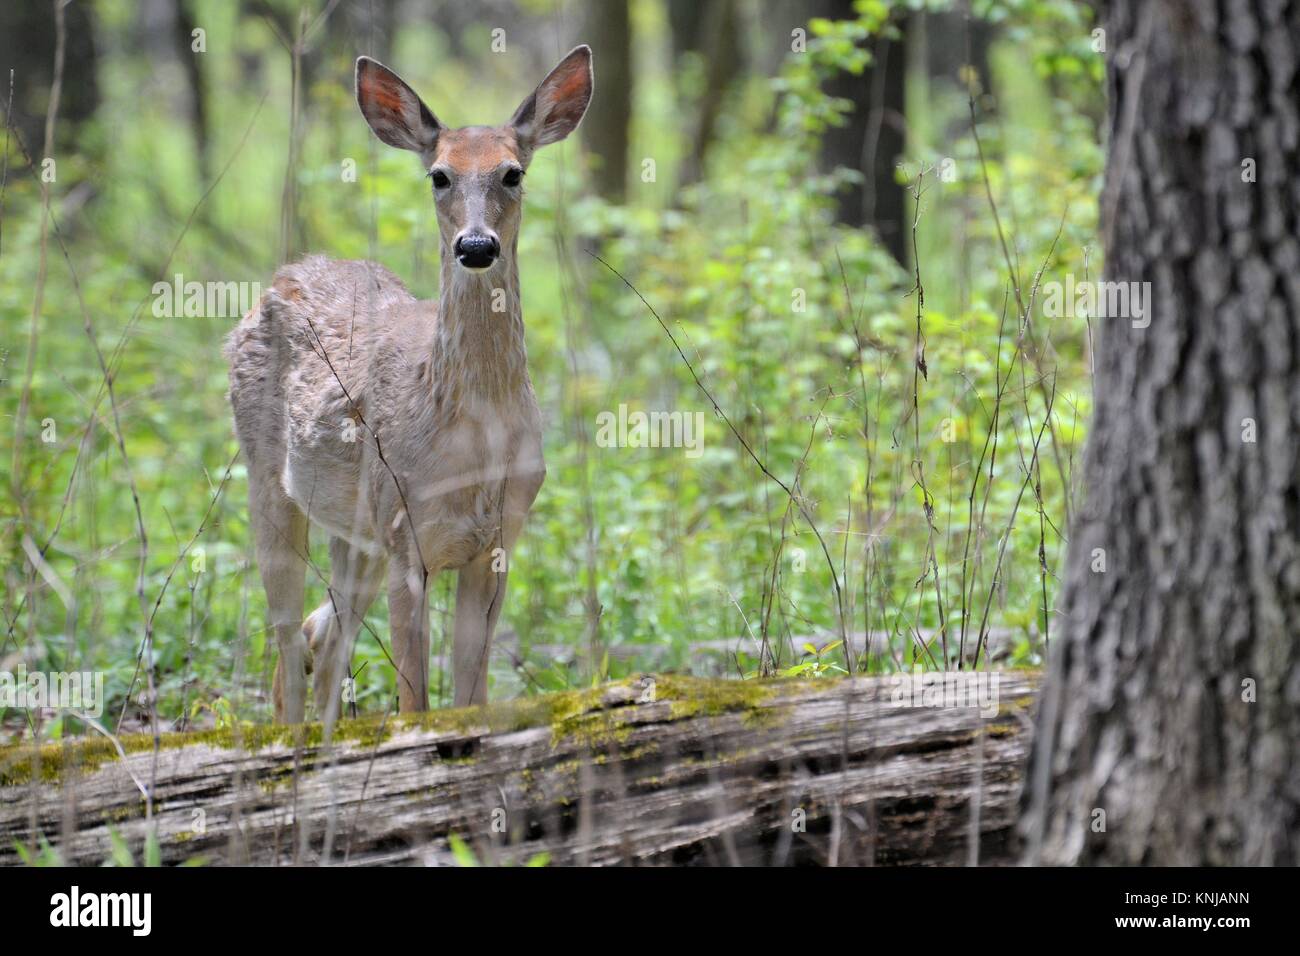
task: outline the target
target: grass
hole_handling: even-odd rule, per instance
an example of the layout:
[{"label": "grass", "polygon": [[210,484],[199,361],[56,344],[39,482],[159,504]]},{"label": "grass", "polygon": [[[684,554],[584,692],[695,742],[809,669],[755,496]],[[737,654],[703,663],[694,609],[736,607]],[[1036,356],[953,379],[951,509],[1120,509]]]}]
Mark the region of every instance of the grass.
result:
[{"label": "grass", "polygon": [[[783,648],[827,644],[864,629],[880,638],[852,666],[873,673],[943,666],[993,627],[1011,633],[1009,664],[1039,662],[1054,613],[1059,559],[1090,402],[1085,327],[1019,314],[1007,267],[1027,294],[1037,274],[1082,273],[1094,236],[1101,153],[1085,107],[1008,46],[994,51],[996,112],[979,111],[983,164],[968,128],[946,143],[939,131],[961,123],[961,91],[912,103],[903,176],[915,186],[917,272],[901,270],[866,233],[830,223],[827,184],[812,167],[821,104],[807,91],[819,60],[789,58],[778,91],[768,77],[750,77],[735,90],[704,183],[678,196],[671,171],[678,146],[665,147],[656,181],[636,180],[621,207],[585,195],[577,146],[549,147],[531,169],[520,260],[532,376],[545,414],[548,476],[515,557],[501,629],[517,636],[492,663],[493,697],[526,697],[651,670],[764,673],[798,664]],[[220,343],[237,316],[156,317],[150,293],[160,279],[268,282],[283,246],[381,260],[424,296],[437,295],[433,209],[413,160],[370,139],[346,88],[348,50],[325,49],[303,98],[295,217],[286,238],[279,230],[290,104],[288,57],[264,29],[236,22],[230,4],[198,4],[210,34],[239,36],[237,45],[212,44],[203,62],[212,90],[209,165],[220,182],[200,182],[194,145],[138,57],[105,57],[102,110],[60,153],[28,411],[19,417],[41,233],[40,183],[11,146],[0,267],[4,417],[3,480],[0,667],[104,673],[110,726],[184,729],[211,721],[218,701],[239,721],[266,720],[274,652],[251,548],[243,462],[235,460]],[[449,123],[504,117],[534,79],[516,58],[491,58],[487,80],[474,65],[447,57],[411,79]],[[602,448],[594,442],[596,415],[619,408],[705,412],[703,455],[688,460],[681,449]],[[383,601],[373,606],[354,657],[359,715],[386,713],[395,694]],[[636,149],[656,150],[650,130],[673,123],[677,106],[665,75],[652,72],[637,100]],[[449,702],[450,579],[433,585],[434,705]],[[53,739],[85,729],[71,716],[42,723],[11,710],[0,716],[9,735]],[[432,25],[402,34],[400,62],[436,62],[414,52],[447,46]],[[321,601],[328,556],[315,541],[307,606]],[[104,3],[104,30],[126,30],[128,4]],[[733,638],[733,653],[705,664],[701,644]],[[81,183],[95,190],[94,201],[74,208],[69,199]],[[935,171],[950,152],[959,175],[946,182]],[[1056,43],[1045,26],[1029,37],[1033,49]],[[263,65],[255,81],[240,69],[249,57]],[[1004,256],[993,213],[995,205],[1010,249]]]}]

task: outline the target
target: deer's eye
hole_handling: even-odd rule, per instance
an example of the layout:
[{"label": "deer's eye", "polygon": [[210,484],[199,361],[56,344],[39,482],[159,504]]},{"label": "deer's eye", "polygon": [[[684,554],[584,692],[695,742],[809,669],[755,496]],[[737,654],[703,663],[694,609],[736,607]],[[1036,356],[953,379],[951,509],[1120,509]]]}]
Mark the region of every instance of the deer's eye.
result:
[{"label": "deer's eye", "polygon": [[446,188],[450,185],[450,181],[446,174],[440,170],[436,170],[431,173],[431,178],[435,189],[442,189]]},{"label": "deer's eye", "polygon": [[505,186],[510,187],[517,187],[521,182],[523,174],[522,170],[516,168],[512,168],[505,173],[502,181]]}]

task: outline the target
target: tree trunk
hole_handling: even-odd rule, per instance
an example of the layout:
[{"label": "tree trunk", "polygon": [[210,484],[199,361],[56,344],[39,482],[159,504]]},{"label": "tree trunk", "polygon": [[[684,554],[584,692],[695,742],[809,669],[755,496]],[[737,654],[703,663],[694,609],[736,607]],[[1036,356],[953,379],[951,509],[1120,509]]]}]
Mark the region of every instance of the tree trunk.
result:
[{"label": "tree trunk", "polygon": [[600,196],[613,202],[623,202],[626,192],[629,125],[632,109],[632,82],[629,4],[623,0],[589,0],[586,12],[584,39],[598,52],[600,75],[600,95],[593,98],[583,124],[583,135],[593,157],[593,185]]},{"label": "tree trunk", "polygon": [[745,72],[742,23],[736,0],[714,0],[701,15],[701,29],[707,41],[699,47],[705,58],[705,88],[699,99],[690,145],[679,175],[679,186],[686,187],[700,182],[705,178],[708,155],[716,136],[716,127],[732,83]]},{"label": "tree trunk", "polygon": [[1110,148],[1102,208],[1110,282],[1150,282],[1147,317],[1098,319],[1095,414],[1085,463],[1088,500],[1071,533],[1065,588],[1066,633],[1055,643],[1028,783],[1026,833],[1029,862],[1145,864],[1295,864],[1300,861],[1300,730],[1300,469],[1294,430],[1300,408],[1300,248],[1295,175],[1300,166],[1300,2],[1222,5],[1208,0],[1146,0],[1112,4],[1106,22]]},{"label": "tree trunk", "polygon": [[[56,43],[55,19],[52,0],[0,4],[0,109],[9,109],[10,71],[14,72],[13,83],[12,122],[38,161],[43,147],[45,118],[53,77]],[[80,125],[93,116],[99,104],[97,34],[100,26],[89,3],[72,3],[65,8],[65,52],[57,127],[57,145],[74,144],[82,151],[85,145],[78,139]],[[10,164],[20,155],[14,146]]]},{"label": "tree trunk", "polygon": [[210,118],[207,107],[208,89],[201,63],[201,55],[192,51],[194,32],[199,26],[191,10],[183,0],[175,0],[173,26],[176,57],[188,80],[188,102],[189,122],[194,134],[200,184],[205,188],[212,180],[210,148],[211,138]]},{"label": "tree trunk", "polygon": [[668,15],[673,67],[678,66],[681,59],[686,53],[701,50],[700,43],[705,5],[695,0],[668,0]]},{"label": "tree trunk", "polygon": [[[156,755],[149,735],[123,737],[124,760],[107,739],[0,748],[0,865],[15,862],[17,843],[36,848],[46,838],[66,862],[101,864],[112,852],[112,833],[142,859],[148,829],[143,792],[149,792],[162,863],[201,859],[214,863],[440,863],[454,860],[456,836],[483,862],[524,863],[544,853],[555,864],[929,864],[1004,863],[1014,859],[1013,829],[1037,676],[1009,671],[989,676],[991,697],[948,699],[948,707],[922,697],[920,677],[768,682],[717,681],[666,675],[478,708],[340,723],[332,749],[321,747],[318,727],[243,729],[241,750],[230,731],[166,735]],[[911,706],[898,698],[899,690],[917,691]]]},{"label": "tree trunk", "polygon": [[[822,163],[827,171],[842,167],[859,171],[864,179],[841,189],[837,195],[837,221],[850,225],[874,227],[882,243],[904,268],[909,260],[909,236],[905,189],[895,178],[895,167],[904,150],[907,51],[905,25],[896,39],[880,36],[872,37],[868,44],[872,60],[860,76],[843,69],[823,85],[827,96],[850,100],[854,107],[844,116],[845,124],[828,129],[822,143]],[[819,0],[819,15],[832,19],[854,19],[857,15],[853,0]]]}]

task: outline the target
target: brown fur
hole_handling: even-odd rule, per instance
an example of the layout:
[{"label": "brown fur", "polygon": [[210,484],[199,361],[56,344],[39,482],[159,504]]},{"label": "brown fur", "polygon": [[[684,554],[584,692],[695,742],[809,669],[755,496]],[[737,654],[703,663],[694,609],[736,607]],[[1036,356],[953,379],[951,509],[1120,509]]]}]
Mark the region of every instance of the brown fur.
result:
[{"label": "brown fur", "polygon": [[[383,140],[419,152],[427,167],[445,169],[452,182],[437,199],[442,261],[439,301],[417,301],[394,274],[375,263],[311,256],[279,270],[263,300],[240,322],[227,343],[234,424],[248,464],[251,518],[279,656],[274,684],[276,719],[293,722],[305,717],[306,674],[313,671],[316,708],[326,722],[337,717],[342,680],[366,610],[386,580],[401,710],[425,710],[428,700],[427,586],[443,570],[459,571],[452,657],[456,704],[484,702],[490,641],[505,593],[506,561],[544,477],[540,414],[527,369],[516,257],[521,192],[502,184],[502,169],[527,165],[534,147],[576,127],[590,97],[590,51],[576,49],[532,96],[564,116],[531,124],[445,130],[396,74],[363,58],[358,65],[358,98],[367,119]],[[325,602],[302,623],[308,523],[322,527],[331,537],[330,587]],[[456,238],[466,231],[499,236],[500,256],[485,272],[463,268],[453,253]],[[559,74],[563,93],[547,85]]]}]

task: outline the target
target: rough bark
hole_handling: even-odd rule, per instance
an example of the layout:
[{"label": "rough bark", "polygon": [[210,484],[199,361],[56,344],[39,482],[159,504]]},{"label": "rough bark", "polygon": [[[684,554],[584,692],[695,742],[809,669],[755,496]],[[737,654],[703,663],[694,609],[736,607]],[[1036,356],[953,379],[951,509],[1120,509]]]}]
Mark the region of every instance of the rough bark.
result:
[{"label": "rough bark", "polygon": [[1300,3],[1148,0],[1112,4],[1106,22],[1110,141],[1103,207],[1108,280],[1151,283],[1149,328],[1122,318],[1098,319],[1095,416],[1085,463],[1088,501],[1071,534],[1065,585],[1066,632],[1054,645],[1028,789],[1027,849],[1031,862],[1151,864],[1296,864],[1300,859],[1300,659],[1295,635],[1300,613],[1300,471],[1295,436],[1300,403],[1300,256],[1296,169],[1300,168]]},{"label": "rough bark", "polygon": [[521,863],[545,852],[554,864],[947,864],[1007,862],[1013,858],[1012,835],[1037,676],[1022,671],[996,674],[996,715],[971,706],[907,706],[897,701],[896,689],[920,687],[918,678],[862,678],[798,683],[715,681],[666,675],[475,709],[435,712],[412,721],[376,719],[340,724],[333,749],[321,747],[318,728],[247,728],[240,750],[227,732],[167,736],[155,755],[151,737],[125,738],[123,760],[108,741],[0,749],[0,864],[16,862],[16,843],[35,846],[41,833],[69,861],[98,864],[110,856],[112,830],[141,858],[148,828],[141,789],[148,790],[163,863],[200,859],[213,863],[442,863],[452,861],[454,833],[484,862]]}]

